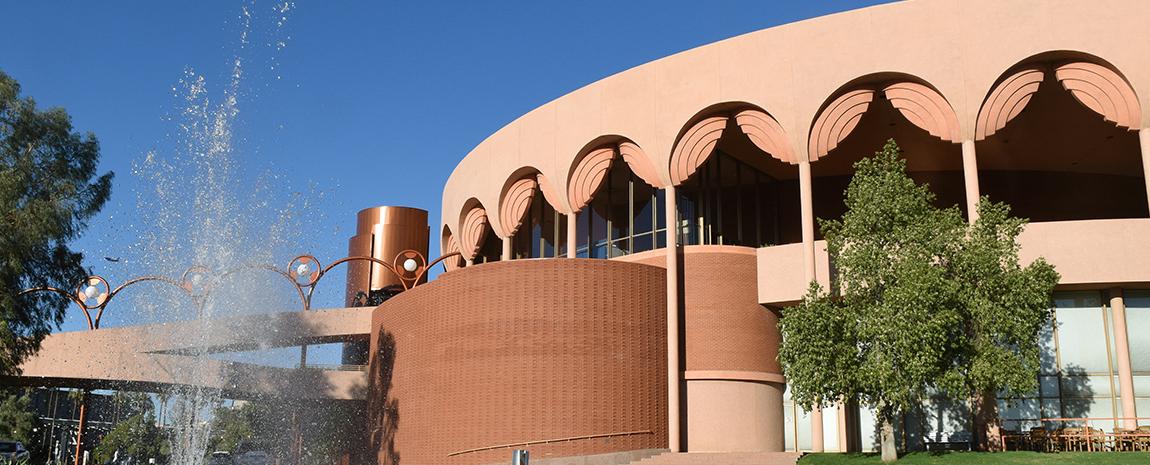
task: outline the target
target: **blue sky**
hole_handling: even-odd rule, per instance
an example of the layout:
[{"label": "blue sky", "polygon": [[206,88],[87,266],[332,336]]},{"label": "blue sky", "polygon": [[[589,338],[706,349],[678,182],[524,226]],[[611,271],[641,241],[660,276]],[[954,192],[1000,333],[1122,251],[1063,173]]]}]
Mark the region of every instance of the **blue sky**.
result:
[{"label": "blue sky", "polygon": [[[19,2],[5,6],[5,40],[0,41],[0,68],[22,83],[24,92],[44,106],[65,106],[78,130],[95,132],[102,144],[101,168],[117,173],[112,200],[75,247],[85,252],[94,271],[120,281],[134,275],[129,264],[104,262],[101,256],[118,256],[135,240],[123,225],[139,222],[136,201],[146,182],[132,175],[132,166],[149,150],[166,147],[176,126],[170,117],[181,109],[172,89],[189,67],[206,78],[210,90],[222,90],[234,55],[245,56],[245,78],[239,98],[240,115],[235,129],[236,157],[244,174],[274,174],[285,189],[317,196],[311,211],[322,213],[321,225],[304,232],[303,250],[328,261],[346,255],[346,238],[353,233],[355,211],[375,205],[404,205],[428,209],[435,230],[442,186],[458,160],[492,132],[535,107],[598,79],[673,53],[751,31],[882,2],[863,0],[682,2],[678,1],[606,1],[296,2],[284,25],[276,27],[275,1],[257,0],[251,8],[254,26],[248,47],[239,49],[241,1],[158,2]],[[330,305],[339,300],[339,282],[316,303]],[[75,329],[80,320],[73,314],[64,327]]]}]

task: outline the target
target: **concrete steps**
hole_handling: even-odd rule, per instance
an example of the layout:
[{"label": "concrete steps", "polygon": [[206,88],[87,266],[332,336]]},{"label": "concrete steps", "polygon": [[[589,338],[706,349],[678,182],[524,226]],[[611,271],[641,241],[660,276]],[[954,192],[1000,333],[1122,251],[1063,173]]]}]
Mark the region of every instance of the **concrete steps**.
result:
[{"label": "concrete steps", "polygon": [[667,452],[632,462],[628,465],[794,465],[802,454],[793,452],[718,452],[714,453],[700,452],[676,453]]}]

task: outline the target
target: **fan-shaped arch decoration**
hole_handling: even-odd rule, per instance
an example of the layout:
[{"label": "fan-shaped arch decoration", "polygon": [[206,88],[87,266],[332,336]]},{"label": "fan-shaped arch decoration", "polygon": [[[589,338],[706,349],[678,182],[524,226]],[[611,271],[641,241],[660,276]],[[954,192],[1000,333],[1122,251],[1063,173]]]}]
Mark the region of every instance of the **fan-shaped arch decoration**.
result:
[{"label": "fan-shaped arch decoration", "polygon": [[624,141],[619,143],[618,150],[622,159],[629,167],[633,173],[649,185],[658,188],[665,187],[659,177],[654,165],[643,150],[634,143]]},{"label": "fan-shaped arch decoration", "polygon": [[815,161],[825,156],[853,131],[873,100],[875,91],[871,89],[860,89],[845,93],[834,100],[820,113],[812,127],[808,143],[808,154],[810,161]]},{"label": "fan-shaped arch decoration", "polygon": [[540,191],[545,199],[552,207],[564,214],[569,213],[564,210],[561,195],[560,197],[560,192],[550,180],[542,174],[538,174],[535,178]]},{"label": "fan-shaped arch decoration", "polygon": [[990,93],[984,102],[976,121],[975,136],[976,140],[982,140],[992,135],[1001,129],[1024,109],[1039,88],[1041,83],[1044,79],[1044,72],[1040,69],[1032,67],[1020,70],[1000,82]]},{"label": "fan-shaped arch decoration", "polygon": [[670,171],[672,184],[677,186],[686,181],[709,158],[727,126],[729,118],[728,116],[716,116],[706,118],[698,122],[685,132],[674,148],[670,162]]},{"label": "fan-shaped arch decoration", "polygon": [[741,111],[735,115],[735,120],[741,131],[761,150],[769,154],[774,158],[786,163],[797,164],[798,160],[790,144],[782,127],[774,118],[762,111],[750,109]]},{"label": "fan-shaped arch decoration", "polygon": [[883,90],[884,96],[908,121],[932,135],[947,142],[961,143],[961,135],[957,116],[947,100],[935,90],[925,85],[913,82],[899,82],[886,86]]},{"label": "fan-shaped arch decoration", "polygon": [[[454,235],[449,234],[446,239],[446,244],[443,248],[442,254],[446,255],[451,253],[460,251],[458,243]],[[443,262],[446,271],[449,272],[459,268],[461,259],[458,257],[445,259]]]},{"label": "fan-shaped arch decoration", "polygon": [[486,238],[488,221],[487,215],[482,206],[477,206],[469,210],[464,219],[461,229],[461,240],[459,245],[460,251],[466,260],[473,260],[479,251],[482,244]]},{"label": "fan-shaped arch decoration", "polygon": [[615,156],[616,148],[612,146],[593,150],[581,158],[573,171],[568,188],[568,195],[573,211],[578,212],[588,204],[605,179]]},{"label": "fan-shaped arch decoration", "polygon": [[1088,108],[1102,116],[1105,120],[1127,129],[1138,129],[1141,121],[1141,109],[1136,95],[1127,82],[1116,72],[1106,67],[1091,62],[1075,62],[1062,65],[1056,68],[1055,77],[1074,98]]},{"label": "fan-shaped arch decoration", "polygon": [[522,223],[525,215],[529,209],[532,202],[537,184],[534,176],[520,179],[512,184],[508,189],[501,202],[500,213],[500,222],[506,237],[514,235]]}]

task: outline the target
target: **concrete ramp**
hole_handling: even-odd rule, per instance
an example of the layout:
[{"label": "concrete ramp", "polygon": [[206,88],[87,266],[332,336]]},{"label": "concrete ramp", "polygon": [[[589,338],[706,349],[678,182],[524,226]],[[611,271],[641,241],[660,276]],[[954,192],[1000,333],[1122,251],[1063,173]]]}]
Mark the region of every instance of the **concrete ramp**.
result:
[{"label": "concrete ramp", "polygon": [[630,465],[795,465],[802,454],[793,452],[699,452],[677,453],[668,452],[632,462]]}]

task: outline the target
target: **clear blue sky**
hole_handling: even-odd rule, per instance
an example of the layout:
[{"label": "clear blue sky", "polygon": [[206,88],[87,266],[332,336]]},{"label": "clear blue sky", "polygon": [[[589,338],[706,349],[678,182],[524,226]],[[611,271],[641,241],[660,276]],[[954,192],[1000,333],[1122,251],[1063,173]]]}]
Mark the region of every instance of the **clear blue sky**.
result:
[{"label": "clear blue sky", "polygon": [[[304,251],[329,260],[346,255],[346,238],[353,233],[355,211],[374,205],[404,205],[428,209],[433,227],[438,220],[441,188],[458,160],[488,135],[525,112],[588,83],[666,55],[754,30],[883,2],[873,0],[765,1],[535,1],[297,2],[280,32],[288,42],[280,52],[268,43],[275,2],[260,0],[254,4],[256,32],[248,53],[236,135],[238,156],[244,171],[278,173],[284,186],[299,190],[313,182],[324,195],[316,208],[324,213],[326,226],[312,233]],[[102,261],[133,241],[118,224],[137,222],[135,207],[141,180],[132,175],[131,165],[175,130],[168,117],[180,108],[172,90],[188,66],[196,69],[218,91],[237,51],[241,1],[158,2],[26,1],[4,6],[5,39],[0,42],[0,68],[15,78],[43,106],[65,106],[78,130],[95,132],[102,144],[101,168],[117,173],[112,200],[76,247],[86,252],[94,271],[123,280],[133,274],[126,266]],[[335,290],[327,300],[338,300],[340,283],[329,283]]]}]

